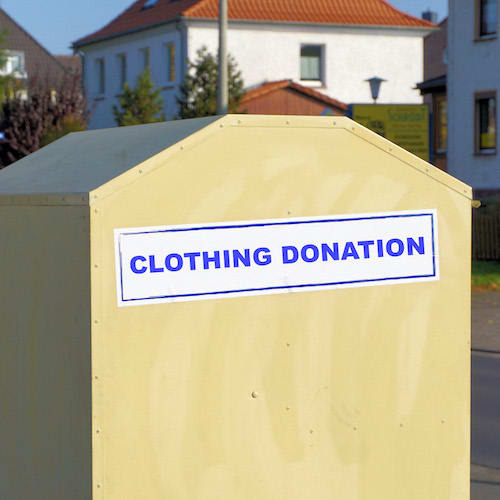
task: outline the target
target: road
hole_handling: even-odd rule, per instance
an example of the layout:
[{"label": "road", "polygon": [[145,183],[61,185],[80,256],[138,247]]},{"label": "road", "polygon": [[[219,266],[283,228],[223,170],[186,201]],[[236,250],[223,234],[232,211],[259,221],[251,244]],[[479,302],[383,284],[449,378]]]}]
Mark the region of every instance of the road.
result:
[{"label": "road", "polygon": [[500,500],[500,354],[490,353],[472,352],[472,397],[471,460],[472,464],[471,495],[471,500]]}]

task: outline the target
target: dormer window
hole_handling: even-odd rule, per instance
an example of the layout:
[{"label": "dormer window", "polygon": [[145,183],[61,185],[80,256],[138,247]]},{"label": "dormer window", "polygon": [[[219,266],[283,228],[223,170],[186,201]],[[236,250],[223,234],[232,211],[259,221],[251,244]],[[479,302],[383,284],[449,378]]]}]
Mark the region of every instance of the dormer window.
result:
[{"label": "dormer window", "polygon": [[146,9],[151,8],[159,1],[157,0],[147,0],[144,4],[142,8],[143,10]]}]

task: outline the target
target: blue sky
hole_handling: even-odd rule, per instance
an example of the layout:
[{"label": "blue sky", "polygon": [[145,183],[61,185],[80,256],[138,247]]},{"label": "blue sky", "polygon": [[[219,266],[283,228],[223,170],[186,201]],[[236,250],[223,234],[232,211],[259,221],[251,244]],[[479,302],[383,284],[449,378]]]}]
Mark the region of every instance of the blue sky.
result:
[{"label": "blue sky", "polygon": [[[131,4],[134,0],[8,0],[0,0],[0,6],[24,28],[52,53],[57,54],[66,54],[71,52],[69,47],[71,42],[100,28]],[[438,12],[439,20],[446,16],[448,0],[388,0],[395,6],[404,11],[417,16],[429,8]]]}]

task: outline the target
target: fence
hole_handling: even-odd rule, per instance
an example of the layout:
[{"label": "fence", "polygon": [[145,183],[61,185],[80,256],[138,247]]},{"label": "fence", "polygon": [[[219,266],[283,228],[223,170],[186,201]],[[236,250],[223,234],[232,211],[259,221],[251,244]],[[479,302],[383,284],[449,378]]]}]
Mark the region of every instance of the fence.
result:
[{"label": "fence", "polygon": [[472,257],[476,260],[500,260],[500,210],[489,212],[484,212],[481,209],[473,211],[472,238]]}]

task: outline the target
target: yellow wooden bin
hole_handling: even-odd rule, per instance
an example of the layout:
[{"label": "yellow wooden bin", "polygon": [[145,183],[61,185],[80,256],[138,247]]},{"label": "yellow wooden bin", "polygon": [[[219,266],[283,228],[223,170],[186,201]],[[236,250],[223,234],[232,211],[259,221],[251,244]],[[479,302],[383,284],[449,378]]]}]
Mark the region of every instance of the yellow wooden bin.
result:
[{"label": "yellow wooden bin", "polygon": [[470,350],[470,250],[471,188],[348,119],[337,117],[228,116],[70,134],[0,172],[0,498],[8,500],[193,500],[197,499],[230,500],[465,500],[469,498]]}]

